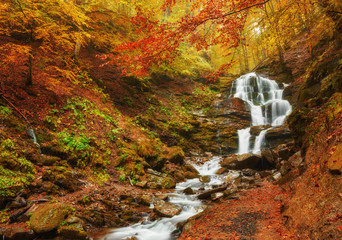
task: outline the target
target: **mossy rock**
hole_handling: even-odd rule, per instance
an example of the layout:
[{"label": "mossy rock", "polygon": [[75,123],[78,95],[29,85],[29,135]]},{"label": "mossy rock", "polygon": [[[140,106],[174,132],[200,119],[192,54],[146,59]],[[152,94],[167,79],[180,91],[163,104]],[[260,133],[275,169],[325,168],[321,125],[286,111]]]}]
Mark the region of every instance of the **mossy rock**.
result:
[{"label": "mossy rock", "polygon": [[62,239],[75,240],[84,240],[88,239],[87,234],[84,230],[81,224],[77,223],[73,223],[75,224],[61,226],[58,230],[58,233],[64,238]]},{"label": "mossy rock", "polygon": [[62,223],[68,215],[73,214],[74,210],[71,206],[63,204],[55,203],[51,204],[47,204],[43,205],[36,210],[32,215],[29,224],[32,230],[37,233],[41,233],[48,232],[52,230],[57,229]]},{"label": "mossy rock", "polygon": [[182,164],[184,161],[184,157],[185,155],[183,151],[180,147],[175,146],[170,148],[169,147],[168,160],[171,162],[177,164]]},{"label": "mossy rock", "polygon": [[176,184],[176,182],[174,178],[170,177],[167,177],[163,179],[161,183],[162,183],[162,187],[166,189],[168,189],[175,188]]}]

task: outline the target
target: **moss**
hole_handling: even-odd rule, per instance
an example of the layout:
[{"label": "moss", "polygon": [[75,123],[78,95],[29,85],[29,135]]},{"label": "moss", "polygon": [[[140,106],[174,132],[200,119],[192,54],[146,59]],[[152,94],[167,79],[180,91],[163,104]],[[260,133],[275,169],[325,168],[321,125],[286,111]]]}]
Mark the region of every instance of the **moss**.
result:
[{"label": "moss", "polygon": [[48,232],[52,230],[57,229],[63,222],[66,217],[67,216],[74,213],[75,210],[70,206],[68,205],[55,203],[53,204],[46,204],[42,206],[41,206],[34,212],[33,213],[30,219],[29,226],[37,233],[41,233]]}]

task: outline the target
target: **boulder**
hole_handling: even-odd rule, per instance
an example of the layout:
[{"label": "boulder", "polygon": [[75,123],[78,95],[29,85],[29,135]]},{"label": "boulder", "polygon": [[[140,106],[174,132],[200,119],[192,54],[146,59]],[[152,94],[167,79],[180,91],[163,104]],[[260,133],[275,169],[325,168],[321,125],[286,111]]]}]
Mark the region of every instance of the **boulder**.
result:
[{"label": "boulder", "polygon": [[296,168],[298,167],[302,164],[304,160],[301,156],[301,152],[299,151],[297,152],[290,157],[289,160],[288,160],[292,167]]},{"label": "boulder", "polygon": [[52,230],[57,229],[69,214],[73,212],[74,210],[71,206],[63,204],[55,203],[51,204],[45,204],[41,206],[35,211],[33,213],[30,220],[30,226],[33,231],[37,233],[41,233],[48,232]]},{"label": "boulder", "polygon": [[229,169],[239,170],[248,168],[253,169],[258,169],[260,166],[261,161],[261,157],[260,155],[252,154],[245,154],[241,155],[232,155],[227,157],[221,162],[221,166],[226,168]]},{"label": "boulder", "polygon": [[180,147],[174,146],[169,148],[169,151],[167,159],[171,162],[175,164],[182,164],[184,163],[184,159],[185,155],[183,151]]},{"label": "boulder", "polygon": [[201,176],[199,180],[201,181],[199,182],[206,183],[210,182],[210,177],[208,176]]},{"label": "boulder", "polygon": [[224,195],[224,193],[222,192],[219,192],[211,194],[210,198],[211,196],[211,200],[213,200],[213,201],[223,197]]},{"label": "boulder", "polygon": [[290,130],[288,128],[284,127],[277,127],[272,129],[271,129],[266,132],[265,139],[267,143],[270,147],[274,147],[282,143],[292,141],[291,136]]},{"label": "boulder", "polygon": [[12,226],[12,227],[5,228],[7,229],[2,233],[0,231],[0,235],[2,235],[4,239],[9,240],[17,240],[21,239],[30,240],[35,239],[35,233],[30,229],[24,226]]},{"label": "boulder", "polygon": [[138,200],[140,201],[138,202],[144,205],[149,206],[150,206],[151,202],[152,204],[153,196],[151,195],[144,195],[140,196]]},{"label": "boulder", "polygon": [[215,173],[219,175],[220,175],[228,171],[228,169],[226,168],[221,168]]},{"label": "boulder", "polygon": [[176,215],[177,215],[181,212],[181,208],[176,205],[172,203],[167,202],[165,203],[157,204],[154,209],[155,212],[162,217],[168,217],[170,218]]},{"label": "boulder", "polygon": [[273,151],[269,149],[262,149],[261,151],[261,155],[263,159],[264,159],[271,165],[275,167],[277,164],[277,157]]},{"label": "boulder", "polygon": [[59,235],[60,235],[64,238],[62,239],[79,240],[84,240],[88,239],[87,236],[87,234],[83,227],[84,225],[84,223],[80,218],[73,216],[66,219],[66,225],[60,226],[60,228],[58,230]]},{"label": "boulder", "polygon": [[205,191],[197,196],[199,200],[200,199],[206,199],[210,197],[211,195],[212,194],[225,191],[227,188],[227,186],[222,186],[224,187],[220,187],[212,189]]},{"label": "boulder", "polygon": [[184,188],[183,193],[187,195],[191,195],[195,194],[194,190],[191,188],[189,187],[185,189]]},{"label": "boulder", "polygon": [[292,146],[288,144],[282,144],[273,149],[274,153],[282,160],[288,160],[290,156],[294,154],[293,149],[292,151]]}]

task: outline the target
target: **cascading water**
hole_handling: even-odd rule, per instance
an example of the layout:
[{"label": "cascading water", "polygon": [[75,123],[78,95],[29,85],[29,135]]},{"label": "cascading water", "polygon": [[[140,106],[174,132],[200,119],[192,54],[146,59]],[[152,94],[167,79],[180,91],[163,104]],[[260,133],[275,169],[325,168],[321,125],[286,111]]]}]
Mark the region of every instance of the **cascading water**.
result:
[{"label": "cascading water", "polygon": [[[286,117],[291,113],[292,107],[288,101],[283,99],[283,88],[280,88],[276,81],[265,78],[253,73],[244,75],[234,81],[232,88],[231,96],[241,99],[248,103],[250,109],[252,121],[252,126],[269,125],[273,127],[281,126],[285,121]],[[256,138],[253,149],[250,146],[250,138],[251,140],[250,128],[238,130],[239,142],[239,150],[238,154],[243,154],[252,152],[255,153],[259,153],[265,138],[268,129],[263,130]]]},{"label": "cascading water", "polygon": [[[202,188],[206,189],[210,189],[212,186],[224,183],[224,178],[220,175],[216,175],[216,173],[221,167],[219,163],[222,159],[221,157],[212,157],[211,160],[206,162],[202,165],[192,164],[197,169],[201,176],[208,176],[210,180],[208,183],[202,183],[198,178],[192,179],[177,184],[175,191],[169,195],[169,202],[176,204],[182,208],[182,213],[171,218],[165,218],[155,221],[149,221],[149,220],[126,227],[117,229],[102,239],[105,240],[115,240],[126,239],[134,236],[136,239],[143,240],[166,240],[173,239],[172,233],[177,231],[177,224],[186,221],[187,219],[203,210],[201,201],[197,199],[197,195],[187,195],[183,193],[183,190],[189,187],[196,191]],[[237,174],[233,170],[230,174]]]}]

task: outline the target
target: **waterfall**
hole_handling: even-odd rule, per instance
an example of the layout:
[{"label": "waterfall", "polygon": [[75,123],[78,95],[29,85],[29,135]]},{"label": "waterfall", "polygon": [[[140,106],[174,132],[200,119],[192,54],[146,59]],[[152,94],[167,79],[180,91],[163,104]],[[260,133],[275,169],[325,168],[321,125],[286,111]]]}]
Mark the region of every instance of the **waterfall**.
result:
[{"label": "waterfall", "polygon": [[[284,123],[286,118],[292,112],[292,107],[288,101],[283,99],[283,88],[280,88],[276,81],[259,76],[255,73],[251,73],[244,75],[234,81],[231,92],[231,96],[241,99],[248,103],[250,109],[252,121],[252,126],[270,125],[273,127],[280,126]],[[262,146],[268,129],[262,130],[255,140],[254,147],[250,149],[250,138],[251,140],[250,128],[245,128],[247,129],[238,130],[239,142],[239,150],[238,154],[242,154],[251,152],[255,153],[259,153]]]},{"label": "waterfall", "polygon": [[41,151],[40,145],[37,141],[37,137],[36,136],[33,128],[29,127],[27,130],[27,133],[33,143],[38,147],[39,151]]}]

